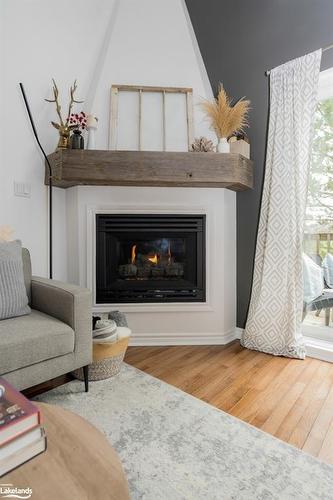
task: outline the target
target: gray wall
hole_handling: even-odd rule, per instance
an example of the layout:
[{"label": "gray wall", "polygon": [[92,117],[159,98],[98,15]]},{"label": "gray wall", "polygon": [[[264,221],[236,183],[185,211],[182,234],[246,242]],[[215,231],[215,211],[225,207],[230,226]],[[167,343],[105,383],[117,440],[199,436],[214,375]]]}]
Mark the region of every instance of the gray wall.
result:
[{"label": "gray wall", "polygon": [[[254,254],[264,168],[264,162],[268,107],[268,80],[263,72],[318,48],[333,44],[333,0],[186,0],[187,6],[212,86],[216,90],[218,82],[222,82],[230,95],[236,98],[247,96],[251,101],[250,128],[248,133],[251,143],[251,155],[255,165],[255,190],[237,194],[237,252],[238,326],[243,327],[246,319],[251,290]],[[322,69],[333,66],[333,49],[323,54]]]}]

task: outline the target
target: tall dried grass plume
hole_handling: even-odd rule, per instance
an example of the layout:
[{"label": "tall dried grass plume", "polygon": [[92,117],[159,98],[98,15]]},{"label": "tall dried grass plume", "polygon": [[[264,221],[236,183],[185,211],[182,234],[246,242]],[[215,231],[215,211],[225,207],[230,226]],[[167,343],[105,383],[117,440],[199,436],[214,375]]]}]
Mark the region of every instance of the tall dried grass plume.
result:
[{"label": "tall dried grass plume", "polygon": [[235,132],[243,132],[248,125],[248,115],[250,108],[250,101],[243,98],[239,99],[235,104],[232,104],[232,99],[227,94],[222,84],[220,83],[217,97],[213,101],[205,100],[199,104],[207,116],[211,127],[215,132],[218,138],[227,138]]}]

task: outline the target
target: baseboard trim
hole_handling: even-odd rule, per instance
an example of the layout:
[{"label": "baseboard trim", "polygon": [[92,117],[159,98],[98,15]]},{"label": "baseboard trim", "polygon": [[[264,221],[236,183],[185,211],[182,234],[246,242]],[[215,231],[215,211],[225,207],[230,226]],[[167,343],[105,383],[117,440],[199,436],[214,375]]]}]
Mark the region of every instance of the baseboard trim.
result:
[{"label": "baseboard trim", "polygon": [[229,343],[238,338],[236,335],[236,329],[231,330],[223,333],[170,333],[156,334],[158,333],[133,334],[129,343],[130,346],[162,346],[185,345],[224,345]]},{"label": "baseboard trim", "polygon": [[[320,360],[329,362],[333,363],[333,347],[332,343],[322,340],[309,337],[304,335],[304,339],[306,348],[306,353],[308,357],[315,358]],[[245,330],[236,326],[235,333],[235,338],[240,339],[244,331]]]},{"label": "baseboard trim", "polygon": [[[224,345],[241,338],[241,337],[245,329],[238,327],[223,333],[169,333],[159,334],[155,333],[137,334],[132,335],[129,345],[132,346],[165,346],[188,345]],[[306,346],[307,356],[329,362],[333,363],[333,348],[332,343],[321,340],[308,337],[304,337]]]},{"label": "baseboard trim", "polygon": [[325,361],[333,363],[333,348],[332,343],[323,340],[311,338],[309,337],[305,337],[306,349],[307,356]]},{"label": "baseboard trim", "polygon": [[235,334],[237,339],[241,339],[242,335],[244,331],[244,329],[239,327],[236,327],[235,330]]}]

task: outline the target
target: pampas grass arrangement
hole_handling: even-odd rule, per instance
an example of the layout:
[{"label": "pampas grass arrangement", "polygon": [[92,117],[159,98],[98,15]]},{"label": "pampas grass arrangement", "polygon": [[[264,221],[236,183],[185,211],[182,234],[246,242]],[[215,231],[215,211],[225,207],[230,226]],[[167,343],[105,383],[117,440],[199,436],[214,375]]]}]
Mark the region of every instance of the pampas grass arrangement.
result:
[{"label": "pampas grass arrangement", "polygon": [[248,114],[250,107],[250,101],[242,98],[232,105],[232,99],[227,94],[222,84],[220,82],[218,96],[214,101],[204,100],[200,105],[207,116],[212,128],[219,139],[229,137],[235,132],[243,132],[248,125]]}]

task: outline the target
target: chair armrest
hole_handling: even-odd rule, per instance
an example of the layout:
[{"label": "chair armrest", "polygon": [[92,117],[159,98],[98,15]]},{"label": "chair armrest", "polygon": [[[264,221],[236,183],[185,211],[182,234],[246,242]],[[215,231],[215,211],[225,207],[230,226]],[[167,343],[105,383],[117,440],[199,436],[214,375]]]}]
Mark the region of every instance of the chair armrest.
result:
[{"label": "chair armrest", "polygon": [[31,307],[51,316],[56,318],[70,326],[75,331],[75,351],[79,351],[84,350],[87,345],[91,346],[92,340],[92,300],[91,291],[85,288],[78,286],[44,278],[33,276],[31,282]]}]

